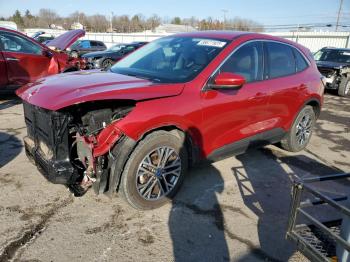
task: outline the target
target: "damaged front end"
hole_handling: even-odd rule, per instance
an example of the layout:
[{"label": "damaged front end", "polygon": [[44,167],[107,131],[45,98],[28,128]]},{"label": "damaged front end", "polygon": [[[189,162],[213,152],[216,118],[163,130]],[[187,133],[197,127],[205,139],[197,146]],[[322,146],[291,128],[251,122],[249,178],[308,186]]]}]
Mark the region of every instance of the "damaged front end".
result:
[{"label": "damaged front end", "polygon": [[320,72],[325,78],[326,88],[331,89],[338,89],[343,77],[349,75],[350,75],[350,67],[343,66],[341,67],[327,67],[319,66],[318,69]]},{"label": "damaged front end", "polygon": [[[115,166],[124,165],[119,163],[118,154],[120,154],[119,158],[123,160],[123,154],[126,154],[135,142],[131,139],[127,137],[117,128],[116,123],[126,116],[133,108],[136,105],[131,101],[105,101],[103,102],[95,102],[72,106],[68,108],[58,111],[47,110],[28,103],[24,102],[24,108],[25,120],[27,127],[27,135],[24,139],[25,149],[28,156],[35,164],[44,176],[50,181],[54,183],[67,185],[73,192],[77,196],[83,195],[92,185],[97,193],[102,193],[108,191],[115,192],[118,182],[118,173]],[[129,146],[124,147],[125,143]],[[124,156],[126,162],[127,157]]]}]

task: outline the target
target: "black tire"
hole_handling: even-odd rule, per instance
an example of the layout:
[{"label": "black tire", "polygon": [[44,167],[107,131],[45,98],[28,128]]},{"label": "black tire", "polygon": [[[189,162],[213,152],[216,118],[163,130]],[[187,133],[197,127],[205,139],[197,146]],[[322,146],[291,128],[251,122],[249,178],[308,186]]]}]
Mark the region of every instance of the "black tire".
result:
[{"label": "black tire", "polygon": [[[184,136],[180,133],[176,131],[167,132],[165,131],[156,131],[146,136],[143,140],[142,139],[133,151],[128,160],[123,171],[119,189],[121,195],[133,208],[144,210],[157,208],[167,203],[175,196],[181,185],[188,167],[188,155],[184,141]],[[158,171],[154,171],[152,176],[145,172],[143,176],[138,176],[141,168],[141,163],[143,163],[147,156],[155,152],[154,150],[161,147],[167,147],[174,150],[173,156],[180,158],[181,166],[177,169],[181,172],[171,190],[158,199],[146,199],[146,196],[142,196],[142,193],[147,192],[152,186],[144,188],[144,185],[151,181],[150,185],[156,182],[157,176],[163,183],[163,191],[165,188],[164,180],[160,176]],[[159,189],[159,185],[157,183],[151,191],[152,195],[157,188]],[[142,192],[138,192],[143,189],[137,189],[137,184],[145,190]],[[171,156],[171,154],[166,160],[166,164]],[[145,182],[140,182],[141,178],[145,180]],[[164,170],[160,171],[160,175]],[[142,177],[146,176],[146,179]]]},{"label": "black tire", "polygon": [[338,91],[338,95],[342,97],[346,96],[350,94],[350,77],[346,77],[344,75],[341,79],[340,83],[339,84]]},{"label": "black tire", "polygon": [[74,58],[78,58],[79,56],[78,52],[76,51],[71,51],[70,54],[70,56]]},{"label": "black tire", "polygon": [[[307,105],[300,111],[293,124],[291,128],[284,138],[282,139],[281,144],[282,148],[288,151],[293,152],[297,152],[303,150],[308,144],[312,135],[313,128],[315,123],[316,119],[315,113],[312,106]],[[303,131],[306,131],[305,136],[303,132]],[[305,120],[309,119],[310,122]],[[301,139],[303,141],[301,144]],[[305,123],[305,126],[302,125]]]},{"label": "black tire", "polygon": [[113,65],[113,61],[111,59],[107,58],[108,59],[103,60],[101,64],[101,69],[106,70],[107,70]]}]

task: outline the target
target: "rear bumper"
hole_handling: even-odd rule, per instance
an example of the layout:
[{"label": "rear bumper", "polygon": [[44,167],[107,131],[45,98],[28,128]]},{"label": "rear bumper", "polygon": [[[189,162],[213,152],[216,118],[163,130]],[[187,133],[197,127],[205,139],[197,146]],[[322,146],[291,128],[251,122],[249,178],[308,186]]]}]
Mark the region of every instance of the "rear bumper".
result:
[{"label": "rear bumper", "polygon": [[47,180],[53,183],[58,184],[65,184],[67,185],[72,184],[77,180],[78,175],[75,169],[69,161],[61,161],[49,159],[45,155],[40,149],[36,148],[34,141],[30,138],[27,135],[24,139],[25,152],[30,161],[37,166],[38,170],[42,173]]}]

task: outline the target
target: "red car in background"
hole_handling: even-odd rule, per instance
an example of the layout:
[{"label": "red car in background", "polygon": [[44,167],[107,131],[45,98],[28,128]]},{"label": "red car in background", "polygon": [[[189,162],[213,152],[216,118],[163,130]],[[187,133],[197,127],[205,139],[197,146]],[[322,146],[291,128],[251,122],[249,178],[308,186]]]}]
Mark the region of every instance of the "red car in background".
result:
[{"label": "red car in background", "polygon": [[108,71],[95,70],[76,72],[48,77],[19,89],[17,93],[23,100],[27,134],[24,140],[27,155],[33,160],[40,171],[52,182],[66,184],[78,193],[83,192],[91,185],[99,193],[119,191],[129,204],[140,209],[150,209],[162,205],[174,196],[184,178],[187,168],[203,158],[214,159],[245,152],[248,148],[279,142],[285,150],[296,152],[305,148],[310,141],[313,127],[322,107],[324,88],[320,74],[309,50],[302,46],[288,40],[262,34],[235,32],[206,31],[173,35],[153,41],[119,61]]},{"label": "red car in background", "polygon": [[72,58],[64,51],[79,38],[85,35],[85,30],[73,30],[65,33],[50,41],[48,47],[31,38],[17,31],[12,30],[0,27],[0,92],[8,92],[13,90],[30,82],[33,82],[42,77],[59,73],[78,70],[84,68],[84,63],[82,59]]}]

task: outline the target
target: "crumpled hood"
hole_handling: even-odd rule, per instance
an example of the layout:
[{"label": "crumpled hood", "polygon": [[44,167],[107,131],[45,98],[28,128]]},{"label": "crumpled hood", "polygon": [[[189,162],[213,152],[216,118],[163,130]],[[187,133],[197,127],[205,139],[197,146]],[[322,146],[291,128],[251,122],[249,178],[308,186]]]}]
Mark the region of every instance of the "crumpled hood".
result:
[{"label": "crumpled hood", "polygon": [[53,110],[58,110],[71,105],[89,101],[102,100],[111,100],[115,99],[134,100],[136,101],[150,99],[180,95],[185,84],[156,84],[150,81],[141,79],[134,77],[109,72],[94,70],[89,70],[55,75],[40,79],[33,83],[30,83],[17,90],[16,94],[21,98],[27,102],[46,109]]},{"label": "crumpled hood", "polygon": [[316,61],[316,63],[318,67],[329,68],[338,69],[345,66],[350,66],[350,64],[348,63],[342,63],[326,61]]},{"label": "crumpled hood", "polygon": [[80,38],[84,36],[85,36],[85,31],[81,29],[76,29],[78,30],[73,30],[66,32],[51,40],[46,45],[53,49],[57,49],[63,51],[70,46]]}]

